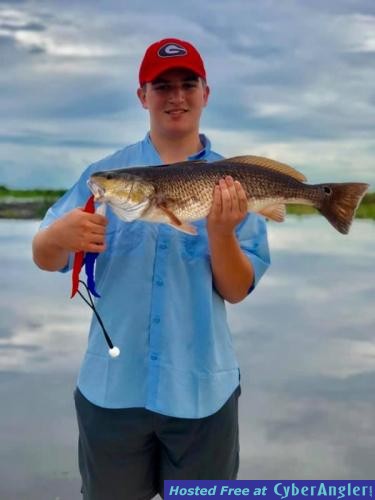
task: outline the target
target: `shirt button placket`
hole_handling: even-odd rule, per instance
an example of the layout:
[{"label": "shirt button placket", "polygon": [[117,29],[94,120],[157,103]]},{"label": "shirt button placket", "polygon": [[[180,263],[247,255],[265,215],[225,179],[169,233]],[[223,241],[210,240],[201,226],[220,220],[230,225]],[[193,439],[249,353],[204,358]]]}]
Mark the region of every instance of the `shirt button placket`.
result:
[{"label": "shirt button placket", "polygon": [[159,227],[158,239],[156,245],[155,262],[152,286],[151,318],[150,331],[150,341],[149,350],[150,354],[149,359],[153,362],[159,360],[160,346],[160,325],[162,320],[161,315],[161,308],[164,301],[162,296],[165,292],[163,289],[166,264],[167,260],[166,251],[169,248],[163,236],[163,226]]}]

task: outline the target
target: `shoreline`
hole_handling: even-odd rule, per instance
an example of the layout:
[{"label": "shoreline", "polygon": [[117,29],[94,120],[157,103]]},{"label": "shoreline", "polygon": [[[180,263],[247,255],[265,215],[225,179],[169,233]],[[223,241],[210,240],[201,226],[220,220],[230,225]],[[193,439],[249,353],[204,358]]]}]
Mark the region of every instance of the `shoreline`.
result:
[{"label": "shoreline", "polygon": [[[5,203],[0,201],[0,219],[23,220],[41,220],[48,209],[53,203],[42,200],[40,201],[10,202]],[[295,205],[293,206],[287,206],[287,215],[295,215],[300,217],[307,216],[319,215],[318,211],[310,207]],[[375,204],[367,205],[363,208],[359,207],[354,219],[362,219],[375,220]]]},{"label": "shoreline", "polygon": [[[64,194],[65,190],[44,190],[36,190],[32,191],[28,190],[18,191],[8,189],[0,186],[0,219],[22,219],[26,220],[33,219],[42,219],[50,206]],[[366,194],[356,212],[355,218],[375,220],[375,192]],[[319,212],[312,207],[304,205],[287,205],[287,214],[291,214],[299,216],[319,214]]]},{"label": "shoreline", "polygon": [[42,219],[44,215],[48,209],[53,203],[47,202],[44,199],[39,201],[9,202],[5,202],[0,201],[0,219],[28,220],[35,220]]}]

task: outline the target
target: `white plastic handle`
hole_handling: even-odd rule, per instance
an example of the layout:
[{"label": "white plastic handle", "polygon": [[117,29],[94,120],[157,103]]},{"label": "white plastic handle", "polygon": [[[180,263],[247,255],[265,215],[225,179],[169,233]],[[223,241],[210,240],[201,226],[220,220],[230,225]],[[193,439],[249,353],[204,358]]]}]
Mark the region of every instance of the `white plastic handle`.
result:
[{"label": "white plastic handle", "polygon": [[117,346],[113,346],[115,347],[109,349],[109,355],[113,358],[115,358],[119,356],[120,354],[120,350]]},{"label": "white plastic handle", "polygon": [[106,203],[102,203],[98,205],[96,209],[96,213],[97,213],[104,216],[106,215],[106,210],[107,206]]}]

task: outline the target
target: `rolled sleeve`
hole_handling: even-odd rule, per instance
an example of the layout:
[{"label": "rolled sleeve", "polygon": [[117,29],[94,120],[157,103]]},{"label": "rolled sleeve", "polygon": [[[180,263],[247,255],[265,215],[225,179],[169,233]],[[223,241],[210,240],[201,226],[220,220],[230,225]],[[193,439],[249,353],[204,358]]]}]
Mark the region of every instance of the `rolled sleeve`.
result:
[{"label": "rolled sleeve", "polygon": [[268,268],[271,262],[268,243],[266,222],[262,217],[250,212],[247,217],[237,228],[236,232],[239,243],[242,250],[252,264],[254,272],[254,280],[252,285],[247,292],[251,293],[257,285],[259,281]]},{"label": "rolled sleeve", "polygon": [[74,253],[70,253],[69,256],[67,264],[61,269],[60,268],[59,272],[64,273],[66,273],[72,270],[73,268],[74,259],[75,255]]}]

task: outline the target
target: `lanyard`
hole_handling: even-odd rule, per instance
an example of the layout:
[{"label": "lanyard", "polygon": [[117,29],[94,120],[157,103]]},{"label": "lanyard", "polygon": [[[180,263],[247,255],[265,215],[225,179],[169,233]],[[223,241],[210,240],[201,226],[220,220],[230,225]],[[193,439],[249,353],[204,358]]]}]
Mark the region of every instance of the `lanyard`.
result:
[{"label": "lanyard", "polygon": [[[114,346],[107,332],[99,314],[96,309],[92,296],[93,294],[96,298],[100,298],[100,296],[96,290],[94,277],[95,261],[99,254],[92,252],[86,252],[80,251],[75,253],[72,274],[72,284],[71,299],[78,293],[85,302],[93,311],[102,329],[104,336],[109,348],[109,355],[114,358],[120,355],[120,350],[118,347]],[[89,213],[95,213],[94,195],[89,197],[83,210]],[[81,280],[80,279],[80,272],[83,266],[84,264],[87,279],[87,283]],[[105,216],[105,204],[101,204],[96,210],[96,213],[100,213]],[[89,299],[86,299],[79,289],[80,284],[84,286]]]}]

